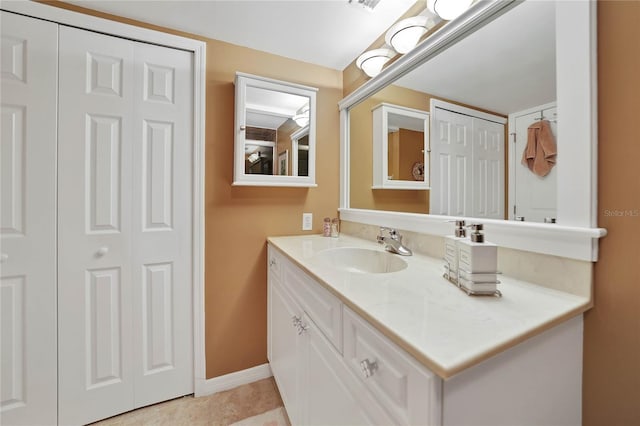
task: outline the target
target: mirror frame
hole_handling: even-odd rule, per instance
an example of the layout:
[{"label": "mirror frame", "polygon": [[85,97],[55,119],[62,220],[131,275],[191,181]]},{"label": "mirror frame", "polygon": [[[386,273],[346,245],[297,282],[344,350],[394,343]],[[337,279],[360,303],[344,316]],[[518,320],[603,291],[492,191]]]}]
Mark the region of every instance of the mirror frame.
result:
[{"label": "mirror frame", "polygon": [[[234,153],[234,167],[233,186],[267,186],[290,187],[316,187],[315,176],[316,144],[316,97],[318,89],[307,86],[244,73],[236,72],[235,84]],[[277,175],[245,174],[245,151],[246,97],[247,87],[253,87],[301,96],[309,98],[309,122],[307,126],[309,138],[309,153],[308,176],[301,176],[291,175],[287,176]],[[278,152],[274,151],[274,161],[277,161]]]},{"label": "mirror frame", "polygon": [[[606,235],[606,230],[597,226],[597,36],[596,29],[597,3],[589,0],[570,1],[556,1],[556,71],[558,116],[563,117],[558,123],[558,133],[563,135],[562,155],[574,164],[585,165],[577,168],[562,168],[558,169],[557,224],[545,224],[486,219],[463,218],[469,222],[483,222],[489,240],[504,247],[588,261],[598,261],[598,239]],[[512,8],[517,6],[524,0],[494,0],[479,2],[420,43],[415,49],[401,57],[339,102],[341,143],[340,208],[341,219],[365,224],[391,226],[404,230],[441,236],[453,234],[453,226],[448,222],[458,217],[358,209],[350,208],[349,176],[350,172],[349,111],[356,105],[471,33],[481,28]],[[585,70],[577,75],[576,69]]]}]

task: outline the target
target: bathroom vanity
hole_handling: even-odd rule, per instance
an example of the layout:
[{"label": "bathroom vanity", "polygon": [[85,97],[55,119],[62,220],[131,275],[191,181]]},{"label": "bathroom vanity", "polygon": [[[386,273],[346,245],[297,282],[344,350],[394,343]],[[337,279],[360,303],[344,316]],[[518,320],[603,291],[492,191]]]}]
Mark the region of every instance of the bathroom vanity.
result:
[{"label": "bathroom vanity", "polygon": [[581,424],[582,313],[591,307],[591,298],[567,293],[502,276],[500,287],[503,297],[470,297],[442,277],[443,261],[420,254],[402,257],[388,253],[373,241],[343,235],[336,239],[313,236],[273,237],[268,239],[268,358],[290,419],[294,425],[380,424],[389,425],[468,425],[477,424],[508,425]]}]

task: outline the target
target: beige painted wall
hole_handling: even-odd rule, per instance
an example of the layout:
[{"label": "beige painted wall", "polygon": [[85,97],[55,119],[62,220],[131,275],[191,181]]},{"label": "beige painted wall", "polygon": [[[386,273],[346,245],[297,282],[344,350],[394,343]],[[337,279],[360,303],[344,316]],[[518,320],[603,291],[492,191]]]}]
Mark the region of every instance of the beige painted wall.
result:
[{"label": "beige painted wall", "polygon": [[[640,254],[637,238],[640,234],[640,143],[637,123],[640,108],[640,1],[610,1],[598,1],[598,129],[599,133],[598,164],[598,224],[608,230],[608,235],[600,241],[600,259],[595,265],[595,307],[585,315],[584,349],[583,422],[584,426],[619,425],[640,425]],[[624,216],[613,216],[615,211],[622,212]]]},{"label": "beige painted wall", "polygon": [[[205,230],[205,296],[207,379],[266,363],[266,237],[272,235],[301,234],[302,212],[314,213],[313,233],[321,233],[321,218],[337,216],[339,189],[339,118],[337,103],[342,97],[342,72],[226,43],[97,12],[71,5],[55,2],[56,6],[131,24],[206,41],[207,45],[206,83]],[[317,87],[317,161],[316,174],[317,188],[232,187],[234,131],[234,78],[236,70],[249,73]]]}]

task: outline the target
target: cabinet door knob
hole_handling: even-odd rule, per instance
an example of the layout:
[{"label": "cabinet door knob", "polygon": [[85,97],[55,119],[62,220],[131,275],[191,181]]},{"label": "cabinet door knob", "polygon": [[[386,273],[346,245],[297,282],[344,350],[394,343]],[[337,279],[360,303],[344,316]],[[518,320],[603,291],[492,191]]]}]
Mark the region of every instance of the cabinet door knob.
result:
[{"label": "cabinet door knob", "polygon": [[276,258],[272,258],[271,260],[270,258],[269,265],[270,266],[275,266],[277,263],[275,259]]},{"label": "cabinet door knob", "polygon": [[109,250],[109,248],[105,246],[101,247],[97,250],[96,255],[97,257],[101,257],[107,254]]},{"label": "cabinet door knob", "polygon": [[361,369],[365,377],[366,378],[367,378],[371,377],[378,368],[377,362],[373,360],[373,362],[368,359],[366,359],[362,361],[361,360],[360,365]]}]

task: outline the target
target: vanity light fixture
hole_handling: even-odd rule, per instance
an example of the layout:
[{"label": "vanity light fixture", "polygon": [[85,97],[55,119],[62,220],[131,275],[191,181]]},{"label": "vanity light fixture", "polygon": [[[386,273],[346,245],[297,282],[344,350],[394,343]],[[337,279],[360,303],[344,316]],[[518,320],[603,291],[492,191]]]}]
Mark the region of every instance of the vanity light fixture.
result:
[{"label": "vanity light fixture", "polygon": [[417,44],[422,36],[428,31],[435,26],[436,23],[432,17],[423,15],[419,15],[410,18],[404,19],[398,22],[389,29],[385,36],[386,43],[394,48],[397,53],[404,54],[412,50]]},{"label": "vanity light fixture", "polygon": [[300,127],[304,127],[308,125],[309,123],[309,106],[305,106],[301,111],[292,117],[292,118],[296,124]]},{"label": "vanity light fixture", "polygon": [[356,61],[356,66],[363,71],[370,77],[373,77],[380,73],[385,63],[396,54],[393,50],[386,48],[380,48],[367,51],[359,56]]},{"label": "vanity light fixture", "polygon": [[454,19],[468,9],[473,2],[473,0],[426,0],[427,8],[433,13],[438,15],[444,20],[450,21],[450,20]]}]

